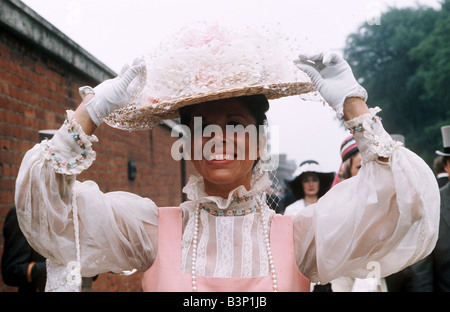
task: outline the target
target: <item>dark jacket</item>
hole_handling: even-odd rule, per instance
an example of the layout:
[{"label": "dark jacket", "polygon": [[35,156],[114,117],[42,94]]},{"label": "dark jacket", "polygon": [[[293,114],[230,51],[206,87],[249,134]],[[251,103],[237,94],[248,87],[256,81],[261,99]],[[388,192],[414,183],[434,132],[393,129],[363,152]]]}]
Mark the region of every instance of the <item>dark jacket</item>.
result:
[{"label": "dark jacket", "polygon": [[450,183],[448,183],[440,189],[441,203],[439,231],[438,239],[435,247],[431,254],[417,263],[393,275],[386,277],[388,291],[417,292],[426,292],[430,291],[439,292],[450,292]]},{"label": "dark jacket", "polygon": [[437,178],[438,186],[440,188],[441,188],[446,185],[449,181],[449,177],[448,176],[445,176]]},{"label": "dark jacket", "polygon": [[440,189],[441,205],[439,231],[439,235],[436,246],[432,253],[433,257],[434,273],[434,287],[436,291],[450,292],[450,183],[448,183]]},{"label": "dark jacket", "polygon": [[[44,291],[46,280],[46,267],[45,258],[33,250],[22,233],[18,223],[16,209],[12,208],[8,213],[5,219],[3,230],[4,240],[4,250],[1,261],[2,275],[4,283],[10,286],[18,287],[18,292],[25,292]],[[31,272],[31,283],[27,282],[27,269],[30,262],[35,262]]]}]

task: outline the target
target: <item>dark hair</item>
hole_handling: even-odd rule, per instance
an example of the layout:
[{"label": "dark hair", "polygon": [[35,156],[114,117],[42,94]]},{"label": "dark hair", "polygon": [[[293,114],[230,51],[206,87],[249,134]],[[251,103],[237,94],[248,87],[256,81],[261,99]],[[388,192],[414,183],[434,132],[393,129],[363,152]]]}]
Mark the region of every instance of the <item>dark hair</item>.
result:
[{"label": "dark hair", "polygon": [[339,178],[341,181],[349,178],[353,176],[351,174],[351,170],[353,163],[353,157],[348,157],[342,164],[342,168],[341,172],[338,173]]},{"label": "dark hair", "polygon": [[444,170],[446,159],[442,156],[437,156],[434,160],[433,166],[434,168],[435,174],[437,174],[445,172],[445,168]]},{"label": "dark hair", "polygon": [[[307,174],[312,173],[317,174],[319,178],[319,190],[317,195],[319,199],[321,197],[331,188],[335,175],[335,172],[321,172],[307,171],[302,173],[290,181],[286,181],[288,186],[294,195],[296,200],[303,199],[305,195],[302,183],[302,177]],[[306,164],[314,164],[319,165],[318,161],[312,160],[307,160],[300,163],[300,167]]]},{"label": "dark hair", "polygon": [[[450,165],[450,156],[444,156],[442,161],[444,166],[449,165]],[[445,168],[444,171],[445,173]]]},{"label": "dark hair", "polygon": [[[253,95],[249,96],[242,96],[237,98],[248,110],[250,114],[256,121],[256,126],[264,125],[267,119],[266,114],[269,108],[269,103],[267,99],[264,95]],[[181,124],[189,126],[192,119],[192,111],[195,105],[187,106],[179,108],[180,120]]]}]

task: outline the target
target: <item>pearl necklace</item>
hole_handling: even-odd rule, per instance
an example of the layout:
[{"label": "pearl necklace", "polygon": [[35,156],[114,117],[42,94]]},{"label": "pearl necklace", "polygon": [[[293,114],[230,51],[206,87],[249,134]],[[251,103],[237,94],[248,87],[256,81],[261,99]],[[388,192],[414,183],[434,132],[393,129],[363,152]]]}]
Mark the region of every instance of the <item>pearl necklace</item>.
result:
[{"label": "pearl necklace", "polygon": [[[260,208],[259,210],[261,214],[261,225],[263,230],[264,244],[266,249],[269,265],[269,274],[271,274],[272,280],[272,288],[275,293],[278,289],[277,281],[277,277],[274,263],[270,244],[269,229],[270,231],[269,220],[269,216],[264,212],[262,200],[259,197],[256,199]],[[197,282],[196,275],[197,271],[196,266],[197,262],[198,242],[200,211],[203,209],[200,203],[195,209],[194,230],[192,245],[192,265],[191,269],[192,281],[192,288],[193,292],[197,292]]]}]

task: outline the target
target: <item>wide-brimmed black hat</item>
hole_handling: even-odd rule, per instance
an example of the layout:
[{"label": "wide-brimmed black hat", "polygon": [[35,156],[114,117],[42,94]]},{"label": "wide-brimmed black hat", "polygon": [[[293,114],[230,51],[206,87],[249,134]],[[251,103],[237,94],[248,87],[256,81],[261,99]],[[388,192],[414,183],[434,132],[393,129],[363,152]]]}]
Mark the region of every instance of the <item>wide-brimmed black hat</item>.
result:
[{"label": "wide-brimmed black hat", "polygon": [[307,160],[302,162],[297,170],[293,174],[294,178],[290,180],[286,180],[286,183],[289,187],[297,199],[301,199],[305,196],[303,189],[301,181],[304,174],[309,173],[317,173],[319,177],[320,186],[318,195],[319,199],[322,196],[330,189],[335,176],[335,172],[326,172],[322,171],[320,166],[318,162],[314,160]]}]

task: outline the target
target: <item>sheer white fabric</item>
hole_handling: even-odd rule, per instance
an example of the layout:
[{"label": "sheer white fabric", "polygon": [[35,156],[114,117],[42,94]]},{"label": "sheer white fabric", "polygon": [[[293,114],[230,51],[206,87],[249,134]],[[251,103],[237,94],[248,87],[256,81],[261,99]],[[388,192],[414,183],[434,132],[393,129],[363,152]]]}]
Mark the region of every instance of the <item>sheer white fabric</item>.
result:
[{"label": "sheer white fabric", "polygon": [[[200,221],[197,257],[197,274],[202,275],[221,277],[247,277],[264,276],[269,274],[268,258],[265,246],[260,212],[244,213],[257,205],[256,196],[272,185],[267,173],[260,175],[254,179],[251,190],[247,192],[242,185],[229,194],[228,199],[215,196],[209,196],[205,192],[202,178],[192,176],[184,189],[187,194],[189,200],[181,205],[184,213],[184,222],[185,226],[182,243],[182,267],[184,272],[190,273],[192,266],[192,236],[194,232],[194,218],[195,208],[199,203],[211,210],[224,210],[224,216],[216,216],[203,209],[200,212]],[[228,211],[238,211],[243,211],[243,216],[226,216]],[[273,211],[266,204],[262,209],[273,216]]]},{"label": "sheer white fabric", "polygon": [[[320,198],[316,204],[309,205],[295,217],[295,234],[296,257],[300,270],[311,277],[312,281],[328,282],[340,276],[363,278],[371,277],[373,260],[380,269],[380,277],[387,276],[416,262],[430,253],[436,244],[440,201],[436,179],[431,170],[422,159],[399,143],[392,140],[383,128],[380,119],[375,115],[380,109],[371,109],[370,114],[366,114],[346,123],[354,132],[354,136],[363,157],[364,164],[357,175],[338,184]],[[389,157],[389,162],[385,163],[377,160],[378,156]]]},{"label": "sheer white fabric", "polygon": [[295,215],[305,208],[306,207],[304,199],[299,199],[301,200],[298,200],[286,207],[285,212],[284,210],[284,215]]},{"label": "sheer white fabric", "polygon": [[[372,273],[370,263],[376,260],[381,270],[381,276],[389,275],[419,260],[431,252],[436,242],[439,217],[439,192],[432,170],[417,156],[391,139],[375,116],[376,112],[360,117],[349,128],[355,127],[355,138],[366,162],[357,176],[340,183],[332,189],[315,204],[307,206],[295,216],[294,225],[295,255],[299,269],[314,282],[326,283],[340,276],[365,278]],[[25,154],[16,183],[16,203],[20,226],[31,245],[45,257],[63,268],[77,260],[73,219],[73,205],[78,207],[79,222],[81,275],[85,276],[136,269],[142,271],[150,267],[156,257],[158,216],[157,207],[151,200],[126,192],[102,193],[96,183],[89,181],[81,183],[75,180],[77,173],[88,168],[90,162],[83,162],[67,167],[60,174],[57,167],[83,152],[81,148],[80,139],[86,154],[92,155],[91,138],[80,132],[79,140],[63,126],[48,144],[58,161],[49,159],[43,144],[38,144]],[[202,209],[200,223],[197,268],[198,274],[227,277],[254,277],[268,274],[267,256],[263,240],[259,212],[229,217],[215,216]],[[235,198],[257,196],[271,185],[267,174],[254,175],[250,192],[241,186],[229,194],[228,198],[209,196],[205,193],[202,178],[192,177],[184,189],[189,200],[181,204],[183,214],[182,267],[185,272],[191,272],[191,245],[193,237],[193,209],[199,202],[211,209],[246,209],[256,204],[254,197],[246,201],[236,202]],[[389,156],[389,162],[384,163],[377,160],[378,156]],[[363,128],[357,127],[361,122],[367,126]],[[83,132],[79,126],[76,131]]]}]

